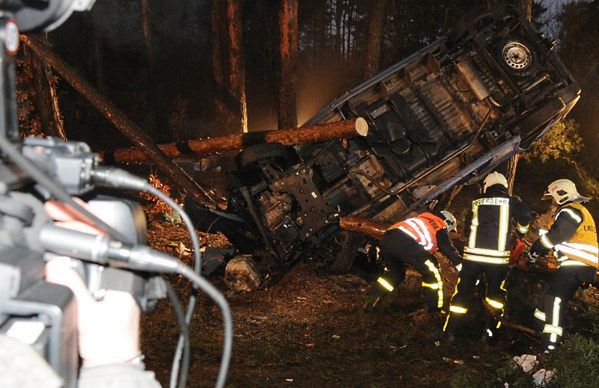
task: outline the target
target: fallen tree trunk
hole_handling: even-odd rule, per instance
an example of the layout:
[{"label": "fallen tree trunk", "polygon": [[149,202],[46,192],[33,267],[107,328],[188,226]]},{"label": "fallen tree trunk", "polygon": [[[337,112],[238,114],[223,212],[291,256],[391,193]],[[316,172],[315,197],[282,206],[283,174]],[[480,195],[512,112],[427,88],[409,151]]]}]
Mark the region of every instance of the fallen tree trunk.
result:
[{"label": "fallen tree trunk", "polygon": [[[307,127],[255,132],[184,141],[183,142],[163,144],[158,146],[165,154],[171,157],[179,157],[185,154],[208,154],[227,151],[238,150],[251,145],[276,142],[286,145],[306,144],[357,136],[365,136],[368,132],[368,123],[362,118],[358,118],[344,121],[313,125]],[[147,156],[138,149],[130,148],[100,153],[104,159],[111,162],[124,163],[139,163],[147,160]]]},{"label": "fallen tree trunk", "polygon": [[66,62],[37,39],[21,35],[20,40],[46,63],[50,66],[101,113],[122,133],[151,160],[155,163],[158,168],[181,188],[205,206],[214,207],[215,202],[208,193],[204,190],[179,167],[170,160],[151,140],[148,136],[144,133],[121,111],[84,79],[75,72]]},{"label": "fallen tree trunk", "polygon": [[503,319],[501,321],[502,325],[508,328],[519,331],[532,336],[536,337],[540,336],[538,332],[530,328],[523,325],[510,322]]},{"label": "fallen tree trunk", "polygon": [[387,229],[389,225],[385,225],[377,222],[366,219],[350,216],[340,217],[340,227],[341,229],[363,234],[378,240],[380,239]]}]

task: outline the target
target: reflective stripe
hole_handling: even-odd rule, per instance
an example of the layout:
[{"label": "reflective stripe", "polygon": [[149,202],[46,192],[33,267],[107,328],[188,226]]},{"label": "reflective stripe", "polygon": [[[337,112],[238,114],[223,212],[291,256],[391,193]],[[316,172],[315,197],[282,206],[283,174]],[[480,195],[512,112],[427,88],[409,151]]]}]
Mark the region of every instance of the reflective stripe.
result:
[{"label": "reflective stripe", "polygon": [[425,250],[430,251],[435,247],[434,237],[431,234],[424,221],[417,217],[413,217],[405,220],[401,223],[404,223],[406,227],[400,225],[395,227],[413,239],[419,244],[423,246]]},{"label": "reflective stripe", "polygon": [[590,245],[586,244],[569,242],[565,242],[562,244],[573,248],[576,249],[591,253],[596,255],[598,253],[599,249],[597,246]]},{"label": "reflective stripe", "polygon": [[540,241],[545,247],[549,249],[553,249],[554,247],[554,246],[548,238],[546,233],[542,235],[541,236]]},{"label": "reflective stripe", "polygon": [[538,309],[535,309],[534,313],[534,317],[542,321],[546,321],[546,314]]},{"label": "reflective stripe", "polygon": [[425,264],[434,275],[436,280],[437,280],[437,288],[438,292],[437,291],[438,299],[437,305],[439,309],[440,308],[443,307],[443,285],[440,273],[436,266],[429,260],[426,260],[424,264]]},{"label": "reflective stripe", "polygon": [[555,297],[553,306],[552,317],[552,325],[545,325],[544,332],[547,330],[551,330],[550,338],[550,342],[557,343],[557,335],[562,336],[562,328],[559,326],[561,298]]},{"label": "reflective stripe", "polygon": [[450,312],[458,313],[459,314],[463,314],[467,313],[468,309],[466,308],[454,305],[451,305],[449,308]]},{"label": "reflective stripe", "polygon": [[440,288],[439,284],[435,283],[430,283],[422,282],[422,286],[428,288],[430,288],[434,290],[438,290]]},{"label": "reflective stripe", "polygon": [[548,345],[547,349],[548,348],[550,350],[554,350],[555,348],[555,346],[553,345]]},{"label": "reflective stripe", "polygon": [[493,337],[493,332],[489,329],[485,330],[487,331],[487,336],[489,337]]},{"label": "reflective stripe", "polygon": [[529,225],[528,224],[524,226],[518,223],[517,225],[517,229],[521,234],[525,234],[527,233],[529,229]]},{"label": "reflective stripe", "polygon": [[425,247],[423,249],[429,250],[433,247],[430,235],[424,223],[420,220],[415,218],[411,218],[406,220],[405,222],[412,227],[414,231],[418,234],[419,238],[419,244]]},{"label": "reflective stripe", "polygon": [[417,218],[412,219],[421,229],[425,238],[426,243],[425,248],[427,251],[431,249],[433,247],[432,238],[427,227],[426,226],[423,221]]},{"label": "reflective stripe", "polygon": [[490,198],[480,198],[474,201],[473,202],[473,206],[488,205],[500,206],[504,206],[509,205],[509,198],[497,197],[492,197]]},{"label": "reflective stripe", "polygon": [[504,251],[506,247],[507,240],[509,229],[509,205],[502,204],[500,207],[500,222],[499,226],[498,247],[498,251]]},{"label": "reflective stripe", "polygon": [[[510,224],[509,213],[509,198],[494,197],[492,198],[481,198],[472,202],[472,214],[471,231],[468,243],[468,248],[476,248],[477,233],[479,224],[478,215],[479,206],[484,206],[488,205],[500,207],[497,247],[497,251],[502,252],[506,251],[506,247]],[[472,260],[476,262],[480,260]],[[509,251],[507,255],[509,258]]]},{"label": "reflective stripe", "polygon": [[485,298],[487,303],[492,307],[496,309],[503,309],[504,305],[504,304],[498,301],[491,299],[487,297],[488,298]]},{"label": "reflective stripe", "polygon": [[418,236],[418,237],[417,241],[422,245],[426,245],[426,238],[422,231],[420,229],[419,225],[415,224],[412,219],[408,219],[404,221],[415,231]]},{"label": "reflective stripe", "polygon": [[566,208],[559,211],[554,218],[556,220],[562,212],[564,212],[569,215],[579,224],[583,221],[582,220],[573,210]]},{"label": "reflective stripe", "polygon": [[476,243],[477,235],[477,231],[479,223],[478,218],[478,205],[473,204],[472,209],[473,217],[472,215],[471,228],[471,232],[469,238],[468,246],[471,247],[475,247]]},{"label": "reflective stripe", "polygon": [[586,252],[583,250],[574,248],[565,244],[557,244],[554,249],[569,256],[571,258],[571,256],[577,256],[576,257],[589,262],[597,266],[599,260],[596,253],[594,254]]},{"label": "reflective stripe", "polygon": [[[563,330],[561,327],[548,324],[547,324],[544,326],[543,333],[550,334],[554,334],[557,336],[562,336],[563,334]],[[552,342],[556,342],[554,339]]]},{"label": "reflective stripe", "polygon": [[509,258],[494,258],[483,256],[467,254],[466,253],[463,255],[463,259],[471,261],[487,263],[492,264],[508,264],[509,262]]},{"label": "reflective stripe", "polygon": [[418,241],[418,238],[408,230],[402,226],[399,226],[398,229],[402,231],[402,232],[406,234],[413,239],[417,241]]},{"label": "reflective stripe", "polygon": [[377,282],[390,292],[394,291],[394,287],[385,279],[381,277],[380,276],[377,280]]},{"label": "reflective stripe", "polygon": [[465,247],[463,252],[468,253],[489,256],[502,257],[509,257],[510,255],[510,251],[502,251],[482,248],[466,247]]},{"label": "reflective stripe", "polygon": [[[454,290],[454,292],[452,296],[452,300],[458,292],[458,287],[461,281],[461,277],[458,277]],[[451,315],[452,314],[448,314],[443,327],[443,332],[445,332],[449,322]],[[460,308],[464,310],[465,311],[459,312],[455,311],[453,312],[462,313],[466,313],[467,309],[459,307],[460,306],[454,306],[450,305],[449,310],[452,311],[452,306],[456,309]]]},{"label": "reflective stripe", "polygon": [[575,260],[569,259],[560,263],[559,267],[580,266],[590,266],[582,262]]}]

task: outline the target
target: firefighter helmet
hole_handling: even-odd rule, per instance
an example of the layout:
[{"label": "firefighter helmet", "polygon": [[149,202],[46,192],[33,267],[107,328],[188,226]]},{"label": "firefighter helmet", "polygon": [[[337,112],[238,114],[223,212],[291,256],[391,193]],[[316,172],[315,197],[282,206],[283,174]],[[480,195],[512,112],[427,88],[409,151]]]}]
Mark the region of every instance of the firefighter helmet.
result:
[{"label": "firefighter helmet", "polygon": [[508,183],[506,177],[502,174],[498,172],[494,171],[486,176],[483,182],[483,193],[487,191],[488,188],[494,185],[499,184],[500,184],[506,188],[508,188]]},{"label": "firefighter helmet", "polygon": [[570,180],[566,179],[559,179],[549,184],[547,191],[543,196],[551,196],[559,206],[567,202],[580,199],[586,199],[578,193],[575,183]]},{"label": "firefighter helmet", "polygon": [[457,231],[457,222],[453,214],[446,210],[440,211],[443,216],[449,232],[453,231]]}]

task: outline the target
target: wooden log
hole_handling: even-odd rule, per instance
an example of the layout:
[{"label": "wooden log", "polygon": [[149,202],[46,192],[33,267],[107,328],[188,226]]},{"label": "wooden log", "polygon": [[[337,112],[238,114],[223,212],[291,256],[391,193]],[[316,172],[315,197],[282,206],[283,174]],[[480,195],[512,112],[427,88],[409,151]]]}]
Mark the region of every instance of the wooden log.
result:
[{"label": "wooden log", "polygon": [[[229,135],[203,139],[189,140],[184,142],[163,144],[158,146],[165,154],[171,157],[179,157],[185,154],[207,154],[241,149],[251,145],[276,142],[286,145],[306,144],[356,136],[366,136],[368,132],[368,123],[362,118],[331,123],[319,124],[307,127]],[[105,160],[120,163],[137,163],[147,160],[146,154],[137,149],[121,149],[110,152],[101,153]]]},{"label": "wooden log", "polygon": [[387,229],[389,225],[385,225],[371,220],[365,219],[360,218],[352,216],[340,217],[340,227],[341,229],[363,234],[378,240],[380,239]]},{"label": "wooden log", "polygon": [[153,143],[149,137],[120,110],[77,73],[61,58],[36,38],[21,35],[21,41],[46,63],[51,67],[101,113],[122,133],[151,160],[155,163],[158,168],[181,188],[205,206],[214,207],[215,203],[211,196],[194,181],[178,166],[174,163]]},{"label": "wooden log", "polygon": [[510,329],[516,330],[535,337],[539,336],[538,332],[530,328],[523,325],[510,322],[503,319],[501,321],[502,325]]}]

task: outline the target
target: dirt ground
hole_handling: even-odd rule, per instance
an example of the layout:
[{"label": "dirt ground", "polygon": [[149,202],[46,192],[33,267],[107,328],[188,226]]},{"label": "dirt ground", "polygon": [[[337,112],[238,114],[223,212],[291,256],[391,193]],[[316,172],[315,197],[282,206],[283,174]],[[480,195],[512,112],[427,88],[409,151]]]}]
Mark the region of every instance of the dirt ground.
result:
[{"label": "dirt ground", "polygon": [[[445,316],[428,314],[423,311],[418,277],[409,277],[401,289],[374,312],[364,313],[362,308],[370,283],[359,273],[336,275],[319,273],[314,263],[298,263],[279,280],[265,289],[249,293],[233,293],[217,278],[214,283],[225,292],[232,309],[235,333],[232,360],[227,383],[228,387],[302,386],[349,387],[449,386],[454,373],[470,369],[489,374],[508,357],[518,354],[527,343],[535,343],[516,332],[508,331],[504,341],[492,348],[480,342],[478,333],[453,344],[434,344]],[[222,322],[219,309],[202,296],[191,326],[191,366],[188,387],[212,387],[217,375],[222,345]],[[171,361],[179,331],[170,305],[164,300],[155,312],[143,318],[143,348],[148,369],[154,370],[163,386],[168,386]],[[181,228],[171,223],[153,222],[150,231],[150,242],[155,248],[170,250],[174,255],[178,251],[182,260],[191,261],[191,255],[179,244],[190,245]],[[215,246],[227,244],[222,236],[199,234],[204,244]],[[185,279],[172,279],[183,296],[190,291]],[[455,281],[455,272],[442,268],[444,276],[450,284]]]}]

